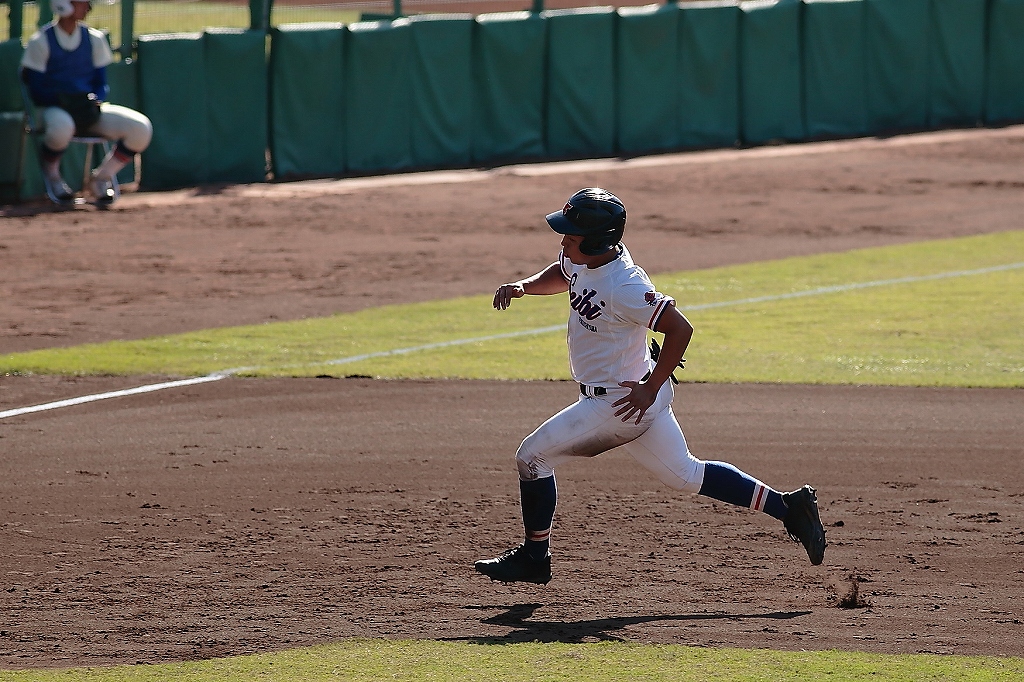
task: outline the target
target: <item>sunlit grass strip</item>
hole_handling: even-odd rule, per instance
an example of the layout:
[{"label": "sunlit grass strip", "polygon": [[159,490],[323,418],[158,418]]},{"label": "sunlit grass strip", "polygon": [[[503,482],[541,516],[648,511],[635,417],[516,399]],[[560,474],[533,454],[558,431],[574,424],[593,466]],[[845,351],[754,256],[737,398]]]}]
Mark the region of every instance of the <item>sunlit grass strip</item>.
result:
[{"label": "sunlit grass strip", "polygon": [[770,294],[791,293],[861,282],[912,277],[922,277],[942,273],[974,270],[1024,261],[1024,231],[1013,231],[963,238],[936,240],[889,247],[861,249],[842,253],[790,258],[707,270],[688,271],[662,275],[655,279],[661,289],[677,297],[681,305],[701,305],[718,301],[735,300]]},{"label": "sunlit grass strip", "polygon": [[1024,676],[1024,660],[1011,658],[922,655],[887,655],[832,651],[814,652],[784,652],[768,650],[708,649],[675,645],[644,645],[616,642],[585,644],[545,643],[538,642],[498,645],[420,641],[355,640],[334,644],[282,652],[194,662],[64,670],[37,670],[0,673],[0,682],[48,682],[71,679],[86,682],[173,682],[178,680],[232,682],[289,682],[327,680],[358,682],[397,680],[408,682],[448,680],[491,682],[535,682],[569,680],[600,682],[633,680],[687,682],[819,681],[823,680],[908,682],[937,681],[1015,682]]},{"label": "sunlit grass strip", "polygon": [[[694,315],[698,328],[688,366],[703,381],[847,383],[893,385],[978,386],[1024,386],[1024,308],[1019,292],[1024,291],[1024,269],[974,277],[913,284],[812,298],[705,311]],[[745,322],[738,326],[737,316]]]},{"label": "sunlit grass strip", "polygon": [[[0,371],[70,374],[136,374],[201,375],[233,368],[261,368],[244,372],[248,374],[291,374],[303,376],[319,374],[332,360],[382,351],[457,340],[473,336],[487,336],[564,325],[564,297],[545,297],[500,314],[489,308],[489,295],[469,298],[377,308],[349,314],[300,321],[227,328],[127,342],[113,342],[0,356]],[[417,354],[413,361],[430,353]],[[564,334],[550,334],[564,340]]]},{"label": "sunlit grass strip", "polygon": [[[655,277],[660,288],[675,296],[697,329],[682,379],[694,381],[762,381],[962,386],[1024,386],[1024,268],[978,274],[967,271],[1024,262],[1024,231],[1008,233],[801,258]],[[0,371],[22,372],[199,375],[236,368],[258,375],[362,374],[385,377],[448,377],[509,379],[568,378],[563,331],[479,342],[472,339],[560,326],[566,318],[565,296],[530,297],[499,313],[490,308],[490,295],[462,299],[383,308],[323,319],[214,330],[169,337],[34,352],[0,357]],[[453,342],[461,345],[335,364],[351,357]],[[941,275],[948,278],[878,284],[880,280]],[[848,287],[841,291],[816,291],[824,287]],[[872,288],[847,288],[873,282]]]},{"label": "sunlit grass strip", "polygon": [[[251,21],[249,6],[245,3],[182,2],[144,0],[135,4],[134,35],[199,32],[207,28],[249,28]],[[272,19],[273,26],[289,23],[306,22],[321,22],[352,23],[360,20],[361,12],[357,9],[347,9],[339,5],[284,5],[272,7]],[[109,31],[111,44],[115,47],[121,45],[121,5],[103,2],[95,2],[86,22],[97,29]],[[37,4],[27,2],[23,7],[23,31],[22,40],[26,41],[37,29],[38,15]]]}]

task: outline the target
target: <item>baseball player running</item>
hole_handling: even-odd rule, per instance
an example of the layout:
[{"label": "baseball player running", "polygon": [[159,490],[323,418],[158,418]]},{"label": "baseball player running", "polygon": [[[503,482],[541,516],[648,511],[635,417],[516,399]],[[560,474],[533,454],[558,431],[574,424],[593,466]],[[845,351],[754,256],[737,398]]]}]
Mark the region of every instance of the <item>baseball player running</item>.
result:
[{"label": "baseball player running", "polygon": [[[691,454],[671,408],[674,390],[669,378],[681,361],[694,331],[687,318],[676,309],[674,300],[657,291],[643,269],[634,263],[621,240],[626,222],[626,209],[616,196],[600,188],[584,188],[573,195],[561,210],[545,216],[550,227],[562,236],[559,259],[531,277],[499,286],[493,298],[494,309],[506,310],[514,299],[529,295],[569,294],[568,346],[571,375],[580,385],[579,400],[546,421],[524,440],[516,455],[526,541],[494,558],[475,562],[475,570],[497,581],[545,584],[551,580],[550,534],[556,503],[555,467],[576,458],[595,456],[621,445],[643,466],[673,489],[701,494],[720,501],[761,511],[783,522],[788,535],[802,543],[813,565],[822,564],[826,544],[813,487],[806,485],[793,492],[781,493],[725,462],[699,460]],[[664,334],[663,348],[647,347],[647,329]]]}]

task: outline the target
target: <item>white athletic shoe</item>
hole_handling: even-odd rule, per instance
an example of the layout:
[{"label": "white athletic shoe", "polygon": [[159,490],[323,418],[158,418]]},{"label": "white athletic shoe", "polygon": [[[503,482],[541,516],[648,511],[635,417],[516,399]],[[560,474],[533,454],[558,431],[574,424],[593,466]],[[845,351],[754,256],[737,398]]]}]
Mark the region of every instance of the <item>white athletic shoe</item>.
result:
[{"label": "white athletic shoe", "polygon": [[66,206],[74,203],[74,193],[60,175],[50,175],[44,172],[43,177],[46,194],[50,200],[54,203],[62,206]]},{"label": "white athletic shoe", "polygon": [[117,194],[111,180],[106,178],[102,178],[94,175],[89,186],[95,199],[97,206],[104,208],[112,205],[117,198]]}]

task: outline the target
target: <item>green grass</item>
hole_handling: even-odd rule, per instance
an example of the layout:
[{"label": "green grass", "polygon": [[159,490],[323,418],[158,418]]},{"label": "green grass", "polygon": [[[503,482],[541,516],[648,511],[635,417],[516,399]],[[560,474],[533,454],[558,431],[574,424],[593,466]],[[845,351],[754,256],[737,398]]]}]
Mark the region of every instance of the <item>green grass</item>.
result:
[{"label": "green grass", "polygon": [[[696,329],[682,379],[690,381],[1022,387],[1024,378],[1024,267],[1012,270],[691,311],[686,313]],[[328,361],[369,353],[554,326],[565,323],[565,296],[526,297],[502,313],[490,309],[490,295],[381,308],[327,318],[220,329],[134,341],[105,343],[0,356],[0,373],[201,375],[229,369],[249,368],[242,373],[263,376],[367,375],[381,377],[450,377],[496,379],[567,379],[568,375],[563,331],[479,342],[341,364]],[[1024,262],[1024,232],[1014,232],[857,251],[658,276],[655,280],[661,290],[676,296],[681,308],[808,291],[821,287],[960,271]]]},{"label": "green grass", "polygon": [[[31,352],[0,357],[0,372],[79,374],[141,374],[200,375],[230,368],[257,366],[263,369],[250,374],[309,376],[326,371],[339,371],[321,363],[331,359],[460,338],[467,334],[484,335],[558,323],[564,307],[552,298],[539,306],[522,306],[514,313],[503,316],[489,310],[483,296],[454,300],[371,309],[356,313],[299,321],[220,329],[127,342],[113,342]],[[366,363],[359,363],[351,368],[366,369]],[[486,367],[479,367],[480,375],[490,373]],[[456,370],[456,375],[473,375]],[[534,375],[532,369],[523,376]]]},{"label": "green grass", "polygon": [[[225,28],[248,28],[250,24],[249,4],[234,4],[210,2],[174,2],[150,0],[135,2],[134,35],[198,32],[210,27]],[[273,25],[307,22],[329,22],[352,23],[360,20],[361,11],[331,6],[321,6],[314,8],[283,5],[274,7],[271,20]],[[121,45],[121,5],[96,2],[87,19],[87,23],[96,28],[109,31],[112,46]],[[39,17],[36,4],[25,4],[23,15],[23,41],[27,40],[36,29]],[[0,31],[6,39],[9,25],[5,11],[4,22],[0,26]]]},{"label": "green grass", "polygon": [[[695,312],[691,317],[697,327],[689,369],[704,381],[847,383],[893,385],[992,386],[1024,386],[1024,306],[1020,292],[1024,290],[1024,268],[987,274],[894,285],[825,295]],[[768,264],[756,274],[798,281],[800,288],[817,277],[800,274],[800,265],[815,265],[815,261]],[[842,260],[856,272],[843,272],[848,282],[887,278],[882,267],[871,273],[858,266],[857,257],[878,255],[873,252],[860,252]],[[957,265],[935,262],[935,271]]]},{"label": "green grass", "polygon": [[0,682],[45,682],[71,680],[98,682],[147,682],[189,680],[216,680],[220,682],[343,680],[355,682],[383,680],[460,680],[490,682],[540,682],[548,680],[586,680],[596,682],[635,680],[763,682],[785,680],[816,682],[823,680],[903,682],[976,680],[988,682],[1015,681],[1024,677],[1024,659],[1013,658],[912,655],[901,656],[843,652],[784,652],[765,650],[707,649],[675,645],[651,646],[616,642],[592,644],[536,643],[501,645],[407,641],[353,640],[342,643],[283,652],[186,663],[63,670],[0,672]]}]

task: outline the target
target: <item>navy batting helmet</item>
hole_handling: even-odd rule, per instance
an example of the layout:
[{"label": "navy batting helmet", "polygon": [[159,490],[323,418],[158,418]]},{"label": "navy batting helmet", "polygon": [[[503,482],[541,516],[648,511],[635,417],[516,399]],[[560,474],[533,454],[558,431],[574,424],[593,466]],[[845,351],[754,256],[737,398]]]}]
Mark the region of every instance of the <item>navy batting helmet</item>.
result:
[{"label": "navy batting helmet", "polygon": [[586,255],[599,255],[616,246],[622,238],[626,221],[626,212],[623,204],[616,196],[601,188],[585,188],[572,195],[561,211],[555,212],[545,216],[549,226],[557,233],[584,236],[579,250]]}]

